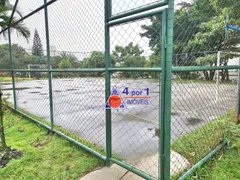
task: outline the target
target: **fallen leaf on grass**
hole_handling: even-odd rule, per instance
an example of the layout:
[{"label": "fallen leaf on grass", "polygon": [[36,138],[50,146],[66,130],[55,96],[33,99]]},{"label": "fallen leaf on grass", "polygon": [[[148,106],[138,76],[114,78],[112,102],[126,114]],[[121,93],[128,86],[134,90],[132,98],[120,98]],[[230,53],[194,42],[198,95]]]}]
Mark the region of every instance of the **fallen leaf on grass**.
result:
[{"label": "fallen leaf on grass", "polygon": [[189,154],[192,158],[193,157],[195,156],[195,152],[189,152]]}]

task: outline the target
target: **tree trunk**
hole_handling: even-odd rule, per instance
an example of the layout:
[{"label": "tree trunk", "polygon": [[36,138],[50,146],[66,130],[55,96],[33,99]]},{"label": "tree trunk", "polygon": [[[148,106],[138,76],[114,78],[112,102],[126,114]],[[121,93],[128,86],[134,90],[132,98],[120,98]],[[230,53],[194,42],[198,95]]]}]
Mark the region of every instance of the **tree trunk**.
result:
[{"label": "tree trunk", "polygon": [[223,69],[222,71],[222,75],[221,73],[222,77],[222,81],[225,81],[225,73]]},{"label": "tree trunk", "polygon": [[3,122],[3,114],[2,99],[2,92],[0,87],[0,152],[6,150],[7,147],[6,144],[4,131]]},{"label": "tree trunk", "polygon": [[229,73],[228,69],[225,70],[226,76],[226,81],[230,81],[229,74]]},{"label": "tree trunk", "polygon": [[210,71],[210,79],[208,79],[212,81],[214,79],[215,71],[216,70],[211,70],[213,71]]},{"label": "tree trunk", "polygon": [[204,73],[205,80],[208,81],[209,80],[209,76],[208,71],[204,71],[203,73]]}]

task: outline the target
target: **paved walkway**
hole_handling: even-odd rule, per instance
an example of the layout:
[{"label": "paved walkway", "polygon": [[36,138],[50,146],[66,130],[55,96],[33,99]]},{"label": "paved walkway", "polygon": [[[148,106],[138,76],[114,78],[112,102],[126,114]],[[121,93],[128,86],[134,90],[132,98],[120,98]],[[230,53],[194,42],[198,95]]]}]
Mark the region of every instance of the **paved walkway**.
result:
[{"label": "paved walkway", "polygon": [[[127,170],[115,164],[113,164],[110,168],[108,167],[104,167],[98,170],[91,172],[85,176],[80,179],[81,180],[142,180],[144,179]],[[157,153],[155,155],[144,158],[140,163],[135,166],[138,170],[140,170],[156,178],[158,177],[158,161],[159,157]],[[185,169],[189,167],[189,162],[183,157],[179,154],[173,151],[171,151],[171,175],[176,174]]]},{"label": "paved walkway", "polygon": [[142,180],[144,179],[140,177],[119,166],[115,164],[113,164],[110,168],[108,167],[104,167],[98,170],[92,172],[81,178],[80,180]]}]

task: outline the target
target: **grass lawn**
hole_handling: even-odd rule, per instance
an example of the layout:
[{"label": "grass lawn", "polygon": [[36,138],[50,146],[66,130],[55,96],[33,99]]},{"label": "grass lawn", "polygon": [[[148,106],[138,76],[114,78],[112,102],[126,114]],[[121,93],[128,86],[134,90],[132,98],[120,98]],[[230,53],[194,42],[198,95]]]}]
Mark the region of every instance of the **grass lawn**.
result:
[{"label": "grass lawn", "polygon": [[[224,137],[230,139],[230,145],[223,151],[222,151],[210,161],[208,163],[201,167],[190,177],[187,179],[191,179],[222,180],[231,180],[240,179],[240,131],[240,125],[236,125],[233,120],[236,120],[236,112],[232,111],[227,114],[222,116],[187,135],[180,139],[176,141],[172,144],[172,149],[179,153],[189,160],[192,166],[195,164],[205,156],[212,150],[217,146]],[[182,172],[180,174],[173,176],[172,179],[176,179],[181,176]]]},{"label": "grass lawn", "polygon": [[189,179],[213,180],[236,180],[240,179],[240,139],[238,138],[237,138],[233,141],[235,145],[233,145],[229,147],[225,151],[220,153],[215,157],[208,163],[201,168],[190,178]]},{"label": "grass lawn", "polygon": [[184,136],[180,139],[176,140],[172,145],[172,149],[180,154],[186,158],[193,164],[195,164],[211,151],[218,145],[220,144],[224,137],[226,137],[227,133],[226,128],[227,130],[232,123],[233,123],[233,119],[235,118],[236,113],[237,112],[233,111],[219,117],[213,121],[201,127],[189,134]]},{"label": "grass lawn", "polygon": [[[10,77],[0,77],[0,82],[12,82],[12,78]],[[15,80],[16,82],[21,81],[27,81],[25,80],[29,81],[29,78],[22,78],[16,77]]]},{"label": "grass lawn", "polygon": [[20,159],[16,159],[11,161],[5,168],[0,168],[0,179],[9,179],[7,180],[16,179],[65,179],[63,180],[77,179],[82,176],[87,172],[97,167],[105,165],[103,161],[77,147],[66,140],[56,135],[47,135],[47,130],[25,118],[21,116],[14,114],[8,110],[5,111],[4,120],[5,130],[7,145],[15,149],[22,151],[23,155]]}]

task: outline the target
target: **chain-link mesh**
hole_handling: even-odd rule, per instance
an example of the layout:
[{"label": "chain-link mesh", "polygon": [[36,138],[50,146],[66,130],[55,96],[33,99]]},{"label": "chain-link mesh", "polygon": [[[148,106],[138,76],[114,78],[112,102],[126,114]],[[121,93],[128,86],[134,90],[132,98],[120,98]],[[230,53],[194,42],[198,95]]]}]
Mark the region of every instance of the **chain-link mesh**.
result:
[{"label": "chain-link mesh", "polygon": [[[77,0],[59,0],[48,6],[48,19],[49,39],[47,35],[44,8],[11,28],[11,47],[13,64],[11,64],[8,41],[3,38],[0,47],[0,80],[4,95],[10,106],[14,107],[14,95],[16,99],[16,106],[18,110],[48,125],[52,125],[54,129],[73,138],[102,155],[106,155],[106,115],[105,111],[106,99],[105,93],[107,89],[105,75],[106,59],[105,44],[109,40],[105,40],[104,7],[104,0],[81,1]],[[226,136],[226,128],[232,120],[236,120],[239,85],[239,73],[237,69],[225,67],[239,65],[239,33],[226,28],[226,17],[229,13],[229,24],[237,26],[240,22],[238,10],[240,3],[236,0],[199,0],[191,1],[175,0],[175,6],[172,87],[172,98],[165,101],[172,101],[171,118],[171,134],[170,173],[173,180],[179,177],[223,141]],[[166,156],[161,154],[159,142],[164,141],[166,137],[160,137],[161,132],[167,133],[166,129],[160,130],[161,123],[167,119],[160,119],[165,107],[161,107],[162,83],[166,72],[154,72],[149,68],[160,69],[162,61],[166,61],[163,51],[162,40],[166,37],[162,36],[162,17],[161,13],[126,23],[122,23],[113,26],[109,25],[110,47],[110,68],[120,68],[119,72],[115,70],[110,72],[111,90],[116,89],[121,97],[124,109],[112,110],[111,126],[112,138],[112,153],[115,158],[148,175],[152,178],[160,179],[159,165],[164,159],[158,159]],[[111,5],[111,13],[115,18],[124,14],[151,6],[164,0],[112,0]],[[20,12],[23,16],[43,5],[44,1],[34,0],[20,1],[17,7],[19,11],[15,16],[14,22],[21,17]],[[221,66],[225,68],[217,70],[213,68]],[[125,72],[125,68],[137,68]],[[11,74],[12,65],[16,70]],[[48,65],[48,52],[51,60]],[[15,81],[12,85],[12,75]],[[50,47],[46,45],[49,40]]]},{"label": "chain-link mesh", "polygon": [[99,78],[96,77],[96,74],[86,73],[85,72],[83,77],[82,74],[76,73],[65,73],[61,73],[61,77],[56,73],[53,74],[53,90],[54,122],[55,126],[61,130],[59,131],[65,132],[66,134],[71,136],[73,133],[88,142],[101,148],[101,149],[105,149],[106,132],[105,117],[105,113],[103,105],[105,101],[104,90],[105,92],[104,86],[105,82],[103,77]]},{"label": "chain-link mesh", "polygon": [[127,109],[112,112],[112,134],[113,152],[117,155],[122,158],[124,162],[132,165],[138,169],[149,174],[151,176],[157,178],[158,176],[158,160],[159,156],[158,152],[159,142],[159,98],[160,88],[159,81],[152,79],[116,79],[118,78],[112,80],[112,87],[116,87],[119,91],[125,105]]},{"label": "chain-link mesh", "polygon": [[[160,79],[161,73],[141,72],[128,72],[114,72],[112,75],[111,88],[116,87],[120,94],[127,109],[118,111],[114,110],[112,112],[112,139],[113,153],[122,158],[123,161],[131,165],[137,169],[148,174],[154,178],[158,178],[159,143],[160,133],[159,129],[160,93],[161,88],[160,83]],[[117,68],[131,68],[160,67],[160,52],[153,49],[149,46],[149,39],[143,35],[145,31],[143,28],[151,24],[151,20],[157,17],[153,17],[110,27],[110,38],[111,60],[111,66]],[[151,27],[149,30],[153,33],[156,38],[160,39],[161,32]],[[160,15],[156,18],[161,19]],[[159,27],[161,26],[159,22]]]},{"label": "chain-link mesh", "polygon": [[[218,70],[212,70],[202,71],[190,71],[176,72],[173,74],[172,93],[172,131],[171,135],[172,143],[172,150],[180,154],[187,160],[185,163],[181,160],[176,162],[176,166],[171,166],[177,170],[172,174],[174,179],[185,172],[177,171],[182,167],[186,170],[190,168],[205,156],[224,140],[226,136],[226,131],[229,124],[237,119],[236,109],[238,102],[238,87],[237,83],[238,79],[237,70],[232,70],[228,69]],[[230,23],[239,24],[239,16],[234,13],[235,7],[239,6],[239,1],[175,1],[174,49],[173,62],[173,66],[177,67],[182,66],[186,67],[191,66],[217,67],[218,66],[239,65],[239,55],[236,46],[238,43],[239,33],[228,30],[226,32],[226,17],[228,13],[231,18]],[[226,40],[226,33],[230,37]]]},{"label": "chain-link mesh", "polygon": [[[2,90],[4,103],[7,101],[12,101],[10,100],[11,98],[13,93],[13,89],[12,82],[11,73],[7,71],[1,71],[0,74],[0,86],[1,90]],[[10,106],[11,106],[14,104],[12,103]]]}]

